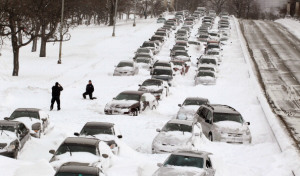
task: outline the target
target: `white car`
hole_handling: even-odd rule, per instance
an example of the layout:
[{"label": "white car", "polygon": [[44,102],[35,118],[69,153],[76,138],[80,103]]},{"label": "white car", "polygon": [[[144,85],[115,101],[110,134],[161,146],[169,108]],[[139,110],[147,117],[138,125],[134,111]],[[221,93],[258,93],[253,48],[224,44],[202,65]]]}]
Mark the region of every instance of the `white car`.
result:
[{"label": "white car", "polygon": [[203,55],[203,57],[202,55],[199,59],[198,57],[198,63],[197,61],[198,68],[202,65],[210,65],[216,67],[217,67],[221,64],[217,61],[219,60],[214,56]]},{"label": "white car", "polygon": [[211,64],[201,64],[200,66],[199,64],[198,70],[197,68],[196,73],[200,71],[212,71],[216,73],[218,72],[218,71],[217,67]]},{"label": "white car", "polygon": [[39,138],[41,137],[41,135],[46,133],[46,131],[54,127],[51,127],[49,117],[49,115],[45,112],[39,109],[33,108],[18,108],[12,113],[10,117],[6,118],[3,119],[8,120],[10,120],[19,121],[25,124],[25,125],[30,131],[31,136]]},{"label": "white car", "polygon": [[141,47],[142,48],[146,48],[151,49],[154,55],[158,53],[160,49],[160,47],[155,43],[157,42],[150,41],[146,41],[146,43],[145,41]]},{"label": "white car", "polygon": [[152,94],[157,98],[155,99],[160,100],[169,95],[169,85],[165,81],[157,79],[148,79],[143,82],[143,83],[139,85],[139,87],[138,91],[139,91],[147,92]]},{"label": "white car", "polygon": [[94,138],[100,139],[100,140],[105,142],[111,149],[114,154],[117,155],[119,154],[120,148],[118,144],[118,140],[122,138],[122,135],[119,130],[114,123],[104,122],[87,122],[81,130],[80,133],[75,132],[74,135],[77,136],[83,137]]},{"label": "white car", "polygon": [[209,71],[199,71],[195,77],[195,85],[201,84],[204,85],[215,85],[216,83],[216,78],[217,80],[216,74],[215,72]]},{"label": "white car", "polygon": [[153,64],[154,63],[152,58],[140,56],[138,56],[135,60],[136,64],[138,68],[142,68],[145,69],[150,70],[150,68]]},{"label": "white car", "polygon": [[208,99],[199,97],[187,97],[182,104],[178,104],[178,105],[180,108],[176,116],[176,119],[183,120],[194,120],[195,113],[196,113],[200,106],[204,104],[208,104],[210,103]]},{"label": "white car", "polygon": [[135,51],[136,56],[138,54],[147,54],[151,56],[152,58],[154,55],[151,49],[147,48],[138,48],[136,52]]},{"label": "white car", "polygon": [[58,148],[57,150],[50,150],[49,153],[54,154],[49,162],[55,170],[58,170],[60,166],[66,163],[73,162],[85,163],[89,166],[99,167],[104,171],[108,169],[111,165],[111,159],[113,154],[109,146],[105,142],[95,138],[72,137],[67,137],[64,141]]},{"label": "white car", "polygon": [[129,61],[125,60],[120,62],[119,63],[115,68],[113,75],[114,76],[133,76],[137,74],[138,74],[139,70],[139,69],[133,61]]},{"label": "white car", "polygon": [[195,147],[199,147],[200,146],[196,146],[200,143],[202,136],[202,129],[200,123],[192,121],[174,119],[169,121],[165,124],[165,125],[161,130],[159,129],[155,130],[160,133],[154,138],[152,145],[152,153],[165,153],[172,152],[179,149],[184,149],[191,150],[195,145]]},{"label": "white car", "polygon": [[222,62],[222,57],[221,50],[216,48],[211,49],[207,50],[206,54],[210,56],[213,56],[217,58],[218,62]]}]

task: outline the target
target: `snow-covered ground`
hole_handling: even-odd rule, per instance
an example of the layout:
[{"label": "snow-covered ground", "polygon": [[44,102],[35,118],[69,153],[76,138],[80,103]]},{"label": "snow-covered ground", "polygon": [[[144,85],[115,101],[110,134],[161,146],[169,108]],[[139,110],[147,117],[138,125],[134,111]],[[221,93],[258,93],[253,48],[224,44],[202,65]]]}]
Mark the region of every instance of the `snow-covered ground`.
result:
[{"label": "snow-covered ground", "polygon": [[[242,114],[245,120],[251,122],[250,128],[253,139],[251,145],[238,145],[215,142],[201,142],[199,150],[204,150],[213,153],[213,163],[218,176],[285,176],[291,174],[291,169],[294,165],[290,158],[281,153],[260,105],[253,83],[249,77],[248,66],[244,59],[240,41],[237,34],[235,26],[232,24],[231,38],[228,45],[224,46],[224,55],[216,85],[212,86],[194,86],[195,64],[185,76],[175,76],[175,86],[170,88],[170,96],[159,102],[159,107],[155,110],[142,113],[137,117],[118,115],[106,116],[103,111],[106,104],[121,91],[128,90],[137,90],[139,84],[150,76],[148,71],[140,70],[139,76],[121,77],[112,77],[114,66],[121,60],[130,59],[135,51],[144,41],[149,39],[162,24],[157,24],[155,19],[138,20],[137,27],[133,28],[131,23],[123,23],[116,26],[116,37],[111,37],[112,28],[105,26],[79,27],[71,31],[72,37],[71,41],[64,43],[62,65],[57,65],[58,45],[48,45],[48,58],[39,58],[37,53],[30,53],[30,46],[21,49],[20,66],[20,77],[11,77],[12,67],[12,54],[8,43],[4,46],[0,62],[0,107],[1,117],[9,116],[15,108],[30,107],[41,108],[49,113],[51,122],[55,125],[54,129],[40,139],[32,138],[25,146],[21,152],[17,161],[0,156],[0,175],[11,176],[50,176],[54,173],[48,162],[52,155],[47,152],[51,149],[56,149],[67,136],[72,136],[74,132],[78,132],[87,121],[105,121],[112,122],[118,125],[123,135],[120,155],[113,160],[113,165],[108,171],[108,176],[133,176],[137,175],[142,176],[152,175],[157,168],[156,163],[165,161],[168,154],[151,154],[151,143],[157,133],[155,129],[160,128],[169,120],[175,116],[179,108],[177,105],[183,102],[186,97],[197,96],[208,98],[211,103],[226,104],[232,106]],[[49,111],[51,95],[51,88],[57,80],[64,88],[61,97],[61,111]],[[82,95],[88,80],[92,80],[95,87],[95,96],[99,98],[95,100],[83,100]],[[172,35],[156,58],[162,60],[169,60],[169,49],[174,45],[174,35]],[[191,47],[189,48],[193,63],[203,52],[203,48]],[[200,27],[199,22],[194,29]]]},{"label": "snow-covered ground", "polygon": [[275,21],[275,22],[279,23],[288,29],[288,31],[295,35],[299,40],[300,38],[300,22],[293,19],[280,19]]}]

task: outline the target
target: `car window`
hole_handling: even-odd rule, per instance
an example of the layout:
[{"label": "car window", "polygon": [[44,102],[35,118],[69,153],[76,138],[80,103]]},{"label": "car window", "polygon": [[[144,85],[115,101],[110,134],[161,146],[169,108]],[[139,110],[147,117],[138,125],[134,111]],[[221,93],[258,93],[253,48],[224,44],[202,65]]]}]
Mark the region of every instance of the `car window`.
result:
[{"label": "car window", "polygon": [[14,119],[23,117],[27,117],[39,119],[39,113],[37,112],[21,111],[14,111],[12,115],[11,114],[10,119]]},{"label": "car window", "polygon": [[212,165],[210,160],[209,157],[206,161],[206,167],[208,168],[212,168]]},{"label": "car window", "polygon": [[201,113],[201,117],[205,119],[208,112],[209,111],[205,108],[204,107]]},{"label": "car window", "polygon": [[203,107],[200,107],[197,112],[198,116],[202,117],[201,116],[201,112],[202,114]]},{"label": "car window", "polygon": [[212,120],[213,115],[211,111],[209,109],[206,117],[207,120]]},{"label": "car window", "polygon": [[21,133],[26,133],[27,131],[27,129],[24,124],[20,124],[19,127],[19,131],[20,129]]}]

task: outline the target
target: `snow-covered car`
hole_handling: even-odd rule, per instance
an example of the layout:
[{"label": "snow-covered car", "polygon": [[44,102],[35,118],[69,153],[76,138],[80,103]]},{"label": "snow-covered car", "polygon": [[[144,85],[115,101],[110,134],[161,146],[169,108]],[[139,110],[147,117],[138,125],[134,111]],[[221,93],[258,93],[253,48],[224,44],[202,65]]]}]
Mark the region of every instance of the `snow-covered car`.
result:
[{"label": "snow-covered car", "polygon": [[215,72],[209,71],[199,71],[195,77],[195,85],[201,84],[204,85],[215,85],[216,83],[216,78],[217,80],[216,74]]},{"label": "snow-covered car", "polygon": [[202,129],[206,137],[212,141],[218,141],[230,143],[251,143],[252,139],[250,130],[249,128],[250,122],[245,122],[242,116],[238,111],[231,107],[227,105],[220,105],[213,104],[209,105],[203,105],[200,107],[195,115],[196,120],[201,123]]},{"label": "snow-covered car", "polygon": [[207,50],[206,54],[210,56],[213,56],[217,58],[218,62],[222,62],[222,57],[220,49],[212,48],[214,49],[211,49]]},{"label": "snow-covered car", "polygon": [[184,46],[186,49],[187,50],[189,46],[188,43],[188,41],[177,41],[175,44],[175,45],[180,46]]},{"label": "snow-covered car", "polygon": [[156,31],[154,34],[158,36],[162,36],[166,39],[165,40],[169,37],[169,33],[164,31]]},{"label": "snow-covered car", "polygon": [[167,97],[169,93],[169,85],[164,81],[156,79],[147,79],[140,85],[138,91],[148,92],[149,93],[153,94],[156,98],[158,100],[162,99],[163,97]]},{"label": "snow-covered car", "polygon": [[154,109],[158,106],[158,102],[154,96],[152,94],[139,91],[123,91],[110,102],[106,104],[105,108],[104,110],[105,114],[128,114],[134,116],[138,116],[138,114],[147,109]]},{"label": "snow-covered car", "polygon": [[203,151],[187,151],[181,150],[183,151],[177,151],[171,154],[166,160],[163,164],[158,163],[159,169],[152,175],[155,176],[184,176],[214,176],[215,174],[215,170],[213,167],[211,160],[209,156],[213,154]]},{"label": "snow-covered car", "polygon": [[200,106],[204,104],[208,104],[210,103],[208,99],[207,98],[195,97],[187,97],[182,104],[178,104],[178,105],[180,108],[176,116],[176,119],[183,120],[194,120],[195,113],[196,113]]},{"label": "snow-covered car", "polygon": [[209,31],[209,39],[214,40],[219,40],[220,39],[220,35],[219,32],[215,31]]},{"label": "snow-covered car", "polygon": [[153,64],[153,59],[148,57],[138,56],[135,60],[136,64],[138,68],[142,68],[145,69],[150,70],[150,69]]},{"label": "snow-covered car", "polygon": [[202,55],[199,59],[198,57],[198,61],[197,64],[199,68],[201,65],[211,65],[216,67],[220,65],[216,57],[212,56],[203,55],[203,57]]},{"label": "snow-covered car", "polygon": [[163,36],[157,35],[152,36],[149,40],[150,41],[156,42],[160,48],[161,48],[165,41],[165,37]]},{"label": "snow-covered car", "polygon": [[50,129],[50,124],[49,115],[45,112],[39,109],[33,108],[18,108],[12,113],[10,117],[4,119],[7,120],[11,120],[23,122],[28,129],[30,129],[30,132],[31,136],[39,138],[41,137],[41,134],[45,134],[46,131]]},{"label": "snow-covered car", "polygon": [[187,31],[188,31],[189,35],[191,32],[191,28],[187,26],[184,26],[180,28]]},{"label": "snow-covered car", "polygon": [[30,138],[30,131],[23,123],[18,121],[14,121],[0,120],[0,155],[15,158],[17,158],[18,154],[18,152],[22,149],[25,144]]},{"label": "snow-covered car", "polygon": [[206,54],[209,50],[214,49],[219,51],[223,50],[221,49],[221,45],[219,41],[208,41],[205,48],[205,50]]},{"label": "snow-covered car", "polygon": [[174,56],[175,52],[180,50],[183,51],[187,51],[186,48],[187,47],[176,45],[175,44],[171,50],[170,48],[170,55],[171,57]]},{"label": "snow-covered car", "polygon": [[199,144],[201,140],[202,134],[201,124],[197,122],[184,120],[172,119],[167,122],[162,129],[156,129],[156,131],[160,133],[154,138],[152,145],[152,153],[166,153],[175,151],[181,149],[192,150],[195,145],[199,147],[198,144]]},{"label": "snow-covered car", "polygon": [[58,170],[54,176],[105,176],[105,175],[99,167],[89,166],[83,163],[76,163],[72,162],[70,163],[66,163],[61,166]]},{"label": "snow-covered car", "polygon": [[178,73],[182,75],[186,75],[184,74],[187,73],[189,69],[190,66],[186,64],[186,62],[181,60],[177,60],[175,59],[171,61],[172,65],[173,65],[173,69],[174,73]]},{"label": "snow-covered car", "polygon": [[118,140],[122,138],[122,135],[119,130],[114,123],[104,122],[87,122],[79,133],[75,132],[74,135],[77,136],[84,137],[95,138],[100,139],[100,140],[105,142],[111,149],[114,154],[117,155],[119,154],[120,148],[118,144]]},{"label": "snow-covered car", "polygon": [[150,74],[152,74],[154,69],[157,67],[164,67],[172,69],[172,64],[170,62],[166,61],[159,61],[159,60],[155,62],[151,68]]},{"label": "snow-covered car", "polygon": [[166,19],[164,18],[158,18],[157,21],[157,23],[165,23],[166,21]]},{"label": "snow-covered car", "polygon": [[191,37],[189,35],[189,32],[187,30],[183,29],[179,29],[175,35],[175,37],[179,37],[179,36],[187,38]]},{"label": "snow-covered car", "polygon": [[138,74],[139,70],[139,69],[133,61],[125,60],[122,61],[121,60],[117,66],[116,66],[114,71],[113,76],[134,76],[134,75]]},{"label": "snow-covered car", "polygon": [[174,42],[184,41],[188,41],[188,38],[187,38],[183,36],[178,36],[177,38],[176,36],[176,41]]},{"label": "snow-covered car", "polygon": [[218,69],[214,66],[211,64],[201,64],[200,66],[199,64],[198,70],[197,68],[196,73],[198,73],[200,71],[212,71],[216,73],[218,72]]},{"label": "snow-covered car", "polygon": [[209,37],[209,35],[205,33],[201,34],[200,34],[198,38],[199,41],[202,42],[207,42]]},{"label": "snow-covered car", "polygon": [[160,49],[160,48],[155,42],[151,41],[146,41],[146,43],[145,41],[141,47],[142,48],[146,48],[151,49],[154,55],[158,53]]},{"label": "snow-covered car", "polygon": [[152,79],[155,78],[153,79],[158,79],[168,82],[168,85],[171,86],[172,86],[173,82],[173,76],[176,74],[173,74],[172,66],[171,68],[168,67],[156,66],[153,70],[152,74],[151,72],[152,78]]},{"label": "snow-covered car", "polygon": [[138,48],[136,52],[135,51],[135,55],[142,54],[147,54],[151,56],[152,57],[153,57],[153,53],[151,49],[145,48]]},{"label": "snow-covered car", "polygon": [[49,162],[55,170],[58,170],[63,164],[71,162],[75,162],[84,163],[88,166],[98,167],[104,171],[108,169],[111,165],[111,159],[113,154],[109,146],[105,142],[95,138],[72,137],[67,137],[62,143],[57,150],[50,150],[49,153],[53,154],[53,155]]},{"label": "snow-covered car", "polygon": [[186,50],[182,51],[178,50],[180,51],[175,51],[174,56],[173,54],[172,60],[175,60],[184,61],[186,65],[191,66],[191,55],[190,57]]}]

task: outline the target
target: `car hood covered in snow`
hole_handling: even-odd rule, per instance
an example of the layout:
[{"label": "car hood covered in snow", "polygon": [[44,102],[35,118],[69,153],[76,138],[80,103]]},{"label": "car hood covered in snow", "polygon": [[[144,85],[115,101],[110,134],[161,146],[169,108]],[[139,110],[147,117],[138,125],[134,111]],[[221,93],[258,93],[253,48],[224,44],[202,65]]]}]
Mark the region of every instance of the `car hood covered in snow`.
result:
[{"label": "car hood covered in snow", "polygon": [[106,107],[107,108],[128,108],[133,105],[139,103],[138,101],[132,100],[113,100],[107,104]]},{"label": "car hood covered in snow", "polygon": [[179,110],[177,114],[177,119],[186,120],[193,120],[194,116],[194,115],[199,108],[199,106],[197,105],[190,105],[186,106],[182,106]]},{"label": "car hood covered in snow", "polygon": [[246,131],[247,129],[248,131],[248,127],[247,125],[243,125],[242,123],[231,121],[222,121],[214,123],[215,126],[223,132],[228,133],[242,133]]},{"label": "car hood covered in snow", "polygon": [[4,130],[2,131],[1,129],[0,134],[0,143],[4,144],[6,143],[8,145],[12,142],[17,139],[16,133],[9,131]]},{"label": "car hood covered in snow", "polygon": [[163,167],[162,167],[158,170],[155,172],[154,176],[204,176],[206,172],[204,169],[193,167],[188,167],[170,166],[165,166]]},{"label": "car hood covered in snow", "polygon": [[187,142],[190,141],[191,137],[192,137],[192,133],[188,132],[184,132],[184,133],[180,131],[172,131],[168,132],[161,132],[155,137],[154,142],[159,142],[166,145],[179,146],[181,145],[186,146]]},{"label": "car hood covered in snow", "polygon": [[36,123],[42,123],[41,120],[35,118],[25,117],[21,117],[14,120],[19,121],[23,123],[24,123],[27,128],[32,131],[32,125]]},{"label": "car hood covered in snow", "polygon": [[140,91],[151,92],[155,92],[160,91],[164,88],[161,86],[141,86],[139,90]]}]

